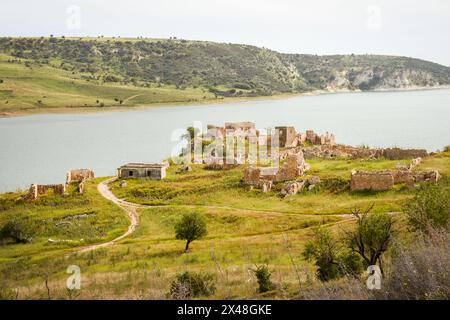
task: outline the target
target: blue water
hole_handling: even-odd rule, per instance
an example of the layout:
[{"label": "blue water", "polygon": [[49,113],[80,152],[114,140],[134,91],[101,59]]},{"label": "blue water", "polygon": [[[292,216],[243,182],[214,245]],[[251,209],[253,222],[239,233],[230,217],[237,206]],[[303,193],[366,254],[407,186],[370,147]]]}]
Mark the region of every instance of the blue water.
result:
[{"label": "blue water", "polygon": [[97,176],[114,175],[117,167],[127,162],[158,162],[170,155],[179,142],[170,140],[173,132],[193,125],[195,121],[200,121],[205,129],[208,123],[219,125],[227,121],[253,121],[261,129],[278,125],[294,125],[299,132],[310,128],[320,133],[327,131],[335,133],[338,142],[352,145],[367,144],[372,147],[386,147],[393,146],[423,148],[432,151],[450,144],[450,90],[439,90],[328,94],[316,96],[303,96],[263,101],[253,101],[195,106],[176,106],[131,111],[88,114],[54,114],[7,118],[0,119],[0,192],[28,187],[32,183],[53,183],[64,182],[66,170],[73,168],[92,168]]}]

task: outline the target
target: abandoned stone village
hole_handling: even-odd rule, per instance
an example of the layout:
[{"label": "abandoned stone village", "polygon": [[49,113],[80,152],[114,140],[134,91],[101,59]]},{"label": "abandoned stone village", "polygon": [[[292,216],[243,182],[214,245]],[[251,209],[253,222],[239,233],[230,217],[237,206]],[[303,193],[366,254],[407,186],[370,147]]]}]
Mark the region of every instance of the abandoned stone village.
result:
[{"label": "abandoned stone village", "polygon": [[[227,123],[223,126],[207,125],[207,132],[196,139],[214,139],[226,144],[225,140],[231,132],[246,137],[257,136],[259,145],[269,145],[272,139],[277,139],[277,154],[269,150],[269,156],[276,154],[277,160],[274,166],[259,164],[250,165],[238,157],[248,157],[248,154],[240,155],[234,152],[235,158],[231,164],[225,156],[214,153],[200,161],[191,162],[204,164],[204,170],[224,170],[237,167],[242,167],[242,183],[252,188],[261,189],[262,192],[270,192],[275,183],[283,183],[280,196],[285,197],[293,195],[303,190],[311,190],[321,181],[318,176],[306,175],[310,167],[306,159],[316,158],[329,159],[335,158],[354,159],[377,159],[382,158],[392,160],[410,159],[409,165],[398,165],[394,168],[389,170],[369,171],[352,170],[349,174],[351,191],[371,190],[376,191],[383,191],[392,189],[396,184],[405,184],[409,189],[421,182],[437,182],[441,176],[437,170],[419,171],[414,168],[421,162],[423,158],[429,156],[426,150],[420,149],[380,148],[356,147],[336,143],[335,135],[331,133],[318,134],[311,130],[301,133],[291,126],[280,126],[274,128],[274,135],[265,135],[257,129],[253,122],[239,122],[237,123]],[[54,184],[50,185],[32,184],[25,198],[33,201],[51,190],[56,194],[64,195],[68,186],[74,185],[78,193],[83,194],[84,184],[89,179],[94,178],[94,172],[89,169],[68,170],[65,184]],[[163,180],[166,176],[166,171],[170,165],[168,160],[161,163],[129,163],[119,167],[117,171],[117,178],[123,180],[133,178],[144,178],[156,180]],[[175,173],[180,174],[192,171],[189,163],[183,163]],[[121,186],[126,186],[125,181]]]}]

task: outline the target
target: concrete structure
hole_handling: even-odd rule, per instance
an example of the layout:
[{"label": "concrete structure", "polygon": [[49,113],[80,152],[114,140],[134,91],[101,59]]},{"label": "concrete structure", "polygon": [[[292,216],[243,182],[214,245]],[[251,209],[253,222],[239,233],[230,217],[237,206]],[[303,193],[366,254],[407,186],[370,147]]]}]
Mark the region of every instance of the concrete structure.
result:
[{"label": "concrete structure", "polygon": [[351,173],[351,182],[350,187],[352,191],[365,190],[372,190],[379,191],[388,190],[394,187],[394,178],[390,170],[376,171],[359,171],[353,170]]},{"label": "concrete structure", "polygon": [[122,179],[133,178],[147,178],[160,180],[166,177],[166,172],[167,164],[164,163],[160,164],[131,163],[130,163],[118,168],[118,177]]}]

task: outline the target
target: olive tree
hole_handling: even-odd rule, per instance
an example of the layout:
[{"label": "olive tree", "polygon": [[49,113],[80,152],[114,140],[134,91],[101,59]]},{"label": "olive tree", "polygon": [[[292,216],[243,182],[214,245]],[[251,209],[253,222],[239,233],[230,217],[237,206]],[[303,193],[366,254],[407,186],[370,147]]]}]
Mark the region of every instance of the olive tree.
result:
[{"label": "olive tree", "polygon": [[358,255],[351,251],[333,237],[328,229],[322,227],[314,229],[313,238],[306,243],[303,253],[304,258],[309,261],[315,260],[314,262],[317,267],[317,276],[322,281],[328,281],[342,276],[346,274],[355,275],[362,271],[362,266],[361,259]]},{"label": "olive tree", "polygon": [[392,216],[387,213],[375,213],[369,214],[372,208],[372,206],[365,211],[355,210],[351,213],[356,217],[356,226],[354,230],[350,231],[346,231],[346,238],[350,249],[359,254],[368,266],[373,265],[378,265],[383,274],[382,260],[381,258],[383,253],[387,250],[391,242],[393,235],[393,224],[394,222]]},{"label": "olive tree", "polygon": [[185,253],[187,253],[189,248],[189,244],[193,241],[201,238],[207,235],[207,231],[205,219],[203,216],[197,213],[186,213],[182,217],[175,226],[176,239],[182,240],[186,240]]}]

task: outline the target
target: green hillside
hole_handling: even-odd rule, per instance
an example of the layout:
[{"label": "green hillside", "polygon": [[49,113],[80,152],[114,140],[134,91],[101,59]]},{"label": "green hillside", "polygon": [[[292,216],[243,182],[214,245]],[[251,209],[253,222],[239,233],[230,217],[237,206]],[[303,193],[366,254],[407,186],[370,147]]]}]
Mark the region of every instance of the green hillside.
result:
[{"label": "green hillside", "polygon": [[73,38],[0,38],[0,112],[25,111],[53,108],[82,107],[98,108],[116,106],[128,106],[158,103],[197,102],[226,97],[242,97],[265,96],[283,93],[298,93],[319,90],[331,91],[338,90],[361,90],[445,86],[450,84],[450,68],[445,66],[413,58],[371,55],[341,55],[325,56],[290,54],[283,54],[270,50],[247,45],[180,40],[147,39]]}]

